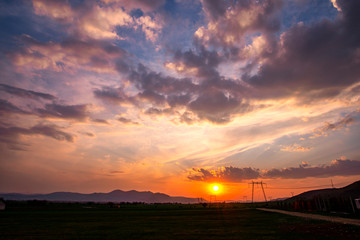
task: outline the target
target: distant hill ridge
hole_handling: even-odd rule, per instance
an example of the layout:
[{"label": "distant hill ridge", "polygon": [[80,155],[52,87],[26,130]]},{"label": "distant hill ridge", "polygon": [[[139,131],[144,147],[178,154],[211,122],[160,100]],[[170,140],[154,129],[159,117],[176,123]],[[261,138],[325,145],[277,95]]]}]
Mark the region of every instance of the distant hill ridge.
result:
[{"label": "distant hill ridge", "polygon": [[342,188],[331,188],[316,190],[308,191],[295,196],[289,199],[291,200],[302,199],[306,200],[310,200],[314,198],[315,197],[320,197],[324,198],[339,197],[350,198],[354,199],[356,198],[360,198],[360,181],[356,181],[356,182]]},{"label": "distant hill ridge", "polygon": [[155,193],[148,191],[143,191],[141,192],[133,190],[129,191],[115,190],[108,193],[96,193],[86,194],[70,192],[56,192],[48,194],[24,194],[14,193],[0,194],[0,196],[6,200],[42,200],[53,201],[76,202],[134,202],[157,203],[198,203],[198,198],[176,197],[172,197],[168,195],[161,193]]}]

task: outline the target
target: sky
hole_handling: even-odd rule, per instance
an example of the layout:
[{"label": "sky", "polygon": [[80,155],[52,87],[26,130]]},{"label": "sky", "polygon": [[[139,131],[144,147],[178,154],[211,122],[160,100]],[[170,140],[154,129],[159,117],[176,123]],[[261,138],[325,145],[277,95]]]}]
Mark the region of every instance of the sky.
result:
[{"label": "sky", "polygon": [[[161,192],[174,196],[207,197],[217,194],[217,199],[242,201],[251,199],[251,181],[263,182],[268,198],[288,197],[308,190],[327,187],[342,187],[360,179],[360,1],[354,0],[221,0],[217,1],[203,0],[72,0],[3,0],[0,6],[0,192],[41,193],[68,191],[85,193],[108,192],[116,189]],[[262,200],[262,193],[257,185],[254,200]],[[218,193],[210,192],[213,183],[221,184]]]}]

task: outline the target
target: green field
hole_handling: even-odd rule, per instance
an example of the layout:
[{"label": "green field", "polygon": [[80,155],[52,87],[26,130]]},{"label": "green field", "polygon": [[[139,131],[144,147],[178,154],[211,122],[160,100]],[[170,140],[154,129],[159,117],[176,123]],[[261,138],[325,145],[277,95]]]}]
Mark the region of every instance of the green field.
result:
[{"label": "green field", "polygon": [[255,209],[240,207],[232,205],[208,208],[204,208],[200,205],[131,205],[119,208],[111,208],[107,205],[65,205],[37,206],[22,206],[12,207],[0,212],[0,239],[360,239],[360,227],[305,219],[279,214],[259,211]]}]

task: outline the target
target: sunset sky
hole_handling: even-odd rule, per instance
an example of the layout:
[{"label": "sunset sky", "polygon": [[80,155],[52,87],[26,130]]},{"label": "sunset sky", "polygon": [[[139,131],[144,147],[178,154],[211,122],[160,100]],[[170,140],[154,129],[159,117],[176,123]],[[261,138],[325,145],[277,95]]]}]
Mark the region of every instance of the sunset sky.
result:
[{"label": "sunset sky", "polygon": [[[217,199],[228,200],[243,200],[251,198],[250,181],[265,181],[267,196],[273,198],[286,197],[312,189],[335,186],[342,187],[360,179],[360,0],[256,0],[226,0],[222,1],[198,0],[86,0],[62,1],[54,0],[12,1],[0,1],[0,192],[47,193],[58,191],[69,191],[85,193],[108,192],[116,189],[160,192],[175,196],[200,197],[209,198],[213,183],[220,183]],[[256,200],[262,200],[262,193],[256,188]]]}]

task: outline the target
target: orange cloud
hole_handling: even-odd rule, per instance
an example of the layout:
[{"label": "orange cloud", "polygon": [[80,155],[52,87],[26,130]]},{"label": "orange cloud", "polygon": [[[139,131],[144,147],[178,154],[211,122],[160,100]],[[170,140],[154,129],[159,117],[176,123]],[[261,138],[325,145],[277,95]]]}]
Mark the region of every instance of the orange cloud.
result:
[{"label": "orange cloud", "polygon": [[301,146],[297,144],[293,144],[295,145],[287,146],[283,146],[283,148],[279,150],[282,150],[280,151],[293,152],[303,152],[311,150],[314,147],[307,147]]}]

